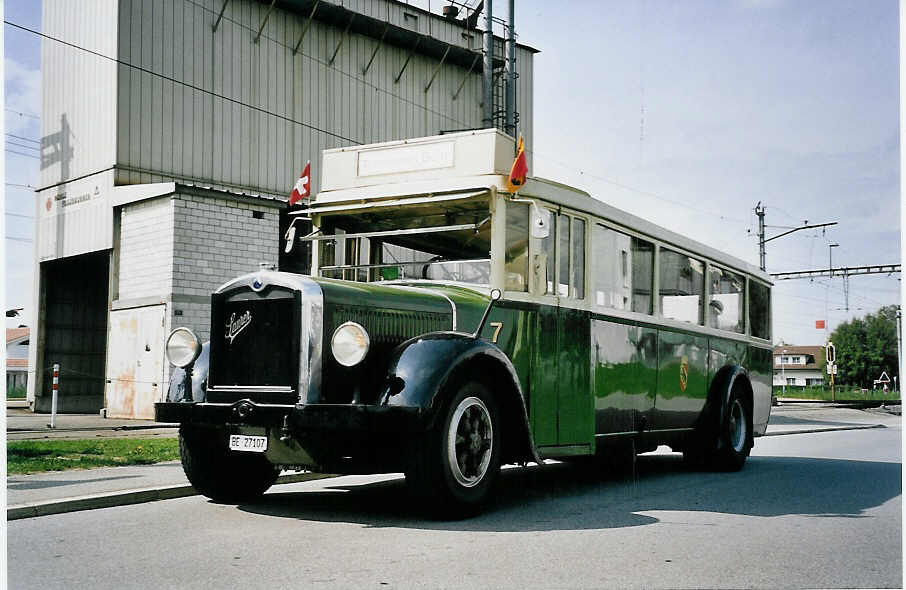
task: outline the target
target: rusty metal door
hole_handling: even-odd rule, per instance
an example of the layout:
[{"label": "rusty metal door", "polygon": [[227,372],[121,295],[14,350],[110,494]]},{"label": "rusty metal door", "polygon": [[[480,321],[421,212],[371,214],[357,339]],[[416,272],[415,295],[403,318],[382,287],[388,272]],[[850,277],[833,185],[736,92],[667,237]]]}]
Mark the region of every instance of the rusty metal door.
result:
[{"label": "rusty metal door", "polygon": [[154,402],[159,401],[163,372],[166,305],[154,305],[145,307],[111,311],[107,371],[106,400],[107,416],[111,418],[144,419],[154,419]]}]

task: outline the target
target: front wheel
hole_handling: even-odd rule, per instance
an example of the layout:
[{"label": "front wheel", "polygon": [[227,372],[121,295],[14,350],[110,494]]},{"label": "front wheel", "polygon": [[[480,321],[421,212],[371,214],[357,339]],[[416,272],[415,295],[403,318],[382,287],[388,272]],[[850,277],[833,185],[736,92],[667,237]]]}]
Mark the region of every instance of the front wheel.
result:
[{"label": "front wheel", "polygon": [[276,482],[280,472],[264,456],[257,454],[242,454],[230,451],[227,445],[227,435],[221,430],[194,428],[183,424],[179,430],[179,451],[183,469],[190,483],[201,494],[217,502],[231,503],[249,501],[259,497]]},{"label": "front wheel", "polygon": [[463,517],[477,512],[488,500],[498,476],[500,467],[501,427],[496,402],[486,387],[479,382],[467,382],[456,390],[455,395],[445,404],[443,414],[436,427],[424,435],[406,472],[407,481],[422,501],[430,503],[427,507],[438,515],[450,517]]}]

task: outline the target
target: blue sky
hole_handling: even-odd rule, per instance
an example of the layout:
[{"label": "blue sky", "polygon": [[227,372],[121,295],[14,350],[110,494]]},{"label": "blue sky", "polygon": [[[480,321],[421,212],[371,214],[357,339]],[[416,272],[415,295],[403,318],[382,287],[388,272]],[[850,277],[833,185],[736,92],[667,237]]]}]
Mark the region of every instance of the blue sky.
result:
[{"label": "blue sky", "polygon": [[[764,202],[769,227],[838,220],[839,225],[827,231],[803,231],[767,244],[768,271],[776,272],[827,267],[828,244],[835,241],[834,266],[900,262],[898,6],[895,0],[809,2],[804,0],[642,1],[517,0],[517,29],[520,41],[541,50],[535,57],[534,167],[531,173],[577,186],[616,206],[757,264],[754,205]],[[899,275],[850,278],[850,312],[845,311],[842,279],[779,282],[774,289],[774,337],[795,344],[823,343],[825,332],[814,329],[814,321],[828,317],[830,330],[841,321],[899,301]],[[40,112],[40,43],[32,36],[7,26],[5,32],[6,133],[34,140],[41,134],[38,121],[26,115]],[[32,193],[9,184],[37,185],[38,160],[9,151],[36,154],[32,142],[6,136],[6,236],[31,238],[34,221],[18,215],[33,215]],[[32,243],[6,239],[7,306],[30,306]],[[5,19],[40,29],[40,2],[22,0],[5,2]],[[498,17],[506,17],[506,3],[497,0]],[[768,237],[785,229],[768,228]]]}]

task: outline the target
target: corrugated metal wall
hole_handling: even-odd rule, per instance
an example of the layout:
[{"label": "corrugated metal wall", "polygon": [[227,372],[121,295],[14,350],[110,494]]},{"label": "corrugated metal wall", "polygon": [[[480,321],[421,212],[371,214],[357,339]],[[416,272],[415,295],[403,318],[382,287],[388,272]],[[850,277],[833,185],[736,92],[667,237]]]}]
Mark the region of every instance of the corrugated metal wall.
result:
[{"label": "corrugated metal wall", "polygon": [[42,28],[46,35],[92,51],[98,55],[50,39],[42,41],[42,71],[53,72],[54,76],[42,75],[42,132],[40,189],[111,168],[115,160],[115,106],[117,38],[117,0],[98,0],[81,4],[70,0],[43,0]]},{"label": "corrugated metal wall", "polygon": [[[453,96],[468,71],[459,65],[443,64],[428,92],[424,90],[439,60],[415,53],[398,83],[393,83],[408,57],[407,50],[384,43],[366,75],[361,74],[379,40],[350,32],[331,65],[327,65],[345,31],[314,19],[296,56],[292,51],[305,26],[306,16],[274,8],[257,44],[253,40],[269,6],[252,0],[230,0],[216,32],[212,29],[223,3],[219,0],[119,0],[119,65],[117,115],[117,184],[127,184],[179,179],[221,187],[281,195],[288,193],[307,159],[314,161],[312,190],[318,191],[320,151],[327,148],[436,134],[442,130],[480,127],[481,123],[481,77],[473,70],[455,101]],[[415,19],[405,17],[406,5],[382,0],[359,0],[343,6],[427,34],[463,46],[480,46],[481,38],[463,39],[463,28],[420,12]],[[517,58],[522,70],[518,93],[523,134],[531,135],[531,51],[520,47]]]}]

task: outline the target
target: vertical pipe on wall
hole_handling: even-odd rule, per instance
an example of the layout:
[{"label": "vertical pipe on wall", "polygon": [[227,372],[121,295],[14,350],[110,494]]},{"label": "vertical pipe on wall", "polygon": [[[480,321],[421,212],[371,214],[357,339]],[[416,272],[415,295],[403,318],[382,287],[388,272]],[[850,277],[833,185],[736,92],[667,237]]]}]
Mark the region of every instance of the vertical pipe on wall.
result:
[{"label": "vertical pipe on wall", "polygon": [[516,101],[516,80],[515,57],[515,41],[514,22],[515,0],[509,0],[509,15],[507,45],[507,63],[508,67],[506,83],[506,132],[516,138],[516,123],[515,119]]},{"label": "vertical pipe on wall", "polygon": [[483,127],[488,128],[493,127],[493,21],[492,0],[486,0],[485,5],[485,12],[486,28],[484,38],[483,90]]}]

